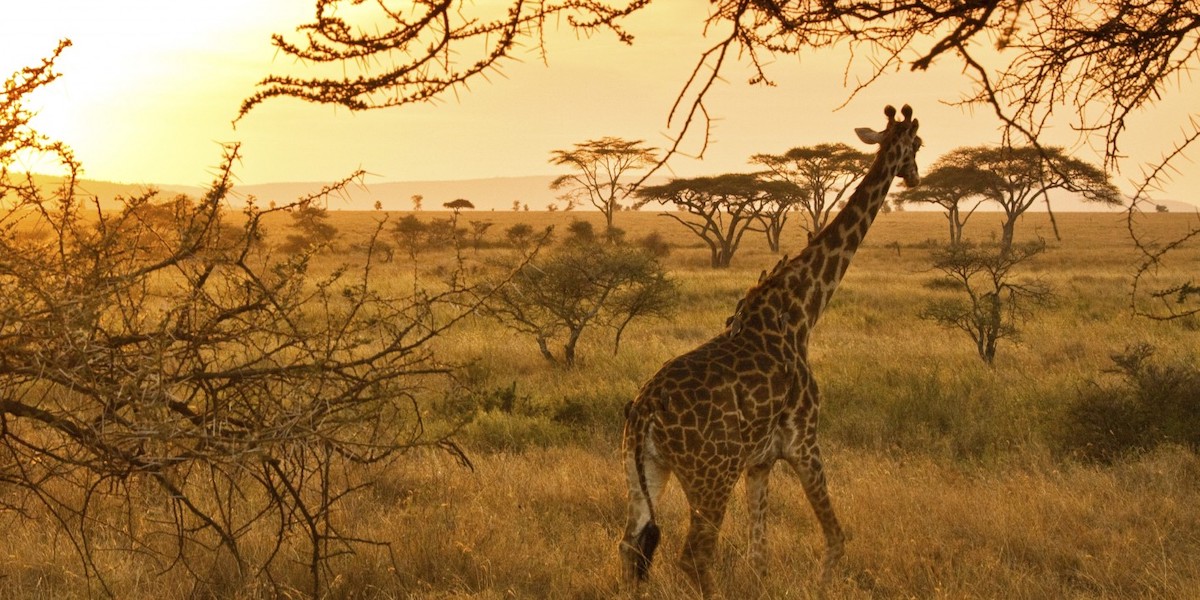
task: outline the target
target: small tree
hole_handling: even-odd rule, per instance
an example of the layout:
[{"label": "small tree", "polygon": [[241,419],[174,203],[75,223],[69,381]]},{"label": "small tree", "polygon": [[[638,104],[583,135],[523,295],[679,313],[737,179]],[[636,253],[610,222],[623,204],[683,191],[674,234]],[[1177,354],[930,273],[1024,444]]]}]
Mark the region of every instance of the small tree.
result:
[{"label": "small tree", "polygon": [[780,186],[780,182],[767,182],[751,174],[729,174],[720,176],[676,179],[666,184],[641,188],[637,192],[642,204],[653,201],[663,204],[673,204],[679,213],[692,216],[696,219],[687,219],[675,213],[663,213],[686,227],[703,240],[710,250],[710,263],[713,268],[724,268],[729,266],[745,232],[751,229],[775,195],[772,191]]},{"label": "small tree", "polygon": [[468,223],[471,228],[470,234],[471,236],[472,246],[476,252],[481,248],[483,238],[488,230],[495,224],[490,221],[469,221]]},{"label": "small tree", "polygon": [[414,211],[421,211],[424,198],[423,195],[417,194],[413,194],[410,198]]},{"label": "small tree", "polygon": [[[667,276],[658,261],[647,252],[627,246],[566,243],[518,268],[510,285],[497,289],[488,298],[487,311],[510,329],[533,337],[543,357],[551,364],[573,367],[577,361],[577,345],[585,329],[596,325],[614,331],[614,352],[618,352],[622,333],[634,319],[668,315],[673,309],[677,296],[676,286]],[[555,355],[551,343],[561,343],[561,355]]]},{"label": "small tree", "polygon": [[627,140],[615,137],[605,137],[576,144],[572,150],[556,150],[552,152],[551,164],[573,168],[573,173],[557,177],[551,184],[552,189],[565,191],[561,198],[568,201],[568,210],[580,201],[585,199],[605,216],[606,232],[613,229],[613,215],[622,208],[622,204],[633,192],[636,181],[634,173],[657,164],[656,149],[644,146],[642,140]]},{"label": "small tree", "polygon": [[759,154],[752,156],[751,162],[768,168],[764,175],[767,179],[789,183],[797,187],[797,193],[791,206],[798,208],[806,217],[805,225],[810,237],[825,226],[834,208],[852,186],[864,176],[871,164],[872,156],[842,143],[832,144],[825,143],[814,146],[796,147],[781,155]]},{"label": "small tree", "polygon": [[407,251],[410,258],[415,261],[418,254],[427,244],[427,239],[428,226],[412,214],[400,218],[392,227],[392,234],[398,245]]},{"label": "small tree", "polygon": [[1030,316],[1033,308],[1047,304],[1052,297],[1049,287],[1041,281],[1015,281],[1012,269],[1045,250],[1045,244],[1040,242],[1008,248],[985,248],[962,244],[948,246],[936,252],[934,265],[964,297],[936,300],[929,303],[919,316],[939,323],[944,327],[958,329],[966,333],[975,344],[979,356],[989,367],[993,363],[999,341],[1017,337],[1018,325]]}]

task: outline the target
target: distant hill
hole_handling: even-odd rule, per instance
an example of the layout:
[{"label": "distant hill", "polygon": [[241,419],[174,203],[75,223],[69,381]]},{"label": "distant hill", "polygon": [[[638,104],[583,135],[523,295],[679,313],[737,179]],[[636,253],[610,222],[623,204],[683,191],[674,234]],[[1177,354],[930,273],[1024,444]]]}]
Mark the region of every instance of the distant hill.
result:
[{"label": "distant hill", "polygon": [[[563,205],[558,192],[548,188],[554,176],[525,176],[480,179],[368,183],[362,186],[350,185],[344,194],[334,196],[329,203],[330,210],[371,210],[377,200],[385,210],[404,211],[413,209],[411,197],[418,194],[423,197],[423,210],[431,211],[442,210],[443,204],[461,198],[471,201],[478,210],[512,210],[514,201],[533,210],[546,210],[549,204]],[[114,198],[137,196],[152,188],[169,197],[179,193],[197,197],[206,192],[202,187],[161,184],[130,184],[88,180],[81,180],[80,187],[84,193],[98,197],[104,207],[113,206]],[[262,206],[274,201],[282,204],[320,191],[329,182],[285,182],[235,186],[232,199],[235,203],[253,195]],[[1055,212],[1109,212],[1123,210],[1123,207],[1111,207],[1085,202],[1073,194],[1061,192],[1051,195]],[[1172,213],[1194,213],[1200,211],[1200,205],[1174,200],[1159,200]],[[44,176],[34,176],[44,188],[57,186],[62,178]],[[1041,212],[1045,210],[1044,203],[1039,202],[1031,210]],[[651,183],[663,183],[667,178],[654,178]],[[986,203],[979,210],[994,210]],[[582,210],[592,209],[589,204],[578,208]],[[922,210],[909,206],[907,210]]]},{"label": "distant hill", "polygon": [[[116,206],[117,197],[130,198],[139,196],[152,189],[158,190],[160,194],[169,197],[180,194],[196,197],[203,195],[206,190],[197,186],[162,185],[156,184],[132,184],[82,179],[77,181],[77,188],[83,195],[97,197],[102,207],[108,208]],[[57,188],[62,184],[63,178],[57,176],[35,175],[34,180],[41,189],[48,192]]]}]

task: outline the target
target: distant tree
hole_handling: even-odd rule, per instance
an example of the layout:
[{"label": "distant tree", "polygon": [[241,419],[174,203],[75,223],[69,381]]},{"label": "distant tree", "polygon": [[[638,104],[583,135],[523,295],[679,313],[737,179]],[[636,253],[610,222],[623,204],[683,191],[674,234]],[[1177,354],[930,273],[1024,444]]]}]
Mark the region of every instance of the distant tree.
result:
[{"label": "distant tree", "polygon": [[769,247],[772,252],[777,253],[781,252],[782,234],[788,220],[788,216],[803,196],[803,192],[798,186],[786,181],[764,181],[763,185],[766,196],[766,201],[759,212],[758,218],[761,223]]},{"label": "distant tree", "polygon": [[424,198],[421,194],[413,194],[410,198],[414,211],[421,211]]},{"label": "distant tree", "polygon": [[280,247],[286,251],[291,252],[302,251],[309,247],[324,248],[329,248],[336,237],[338,232],[337,228],[328,222],[328,212],[326,208],[311,202],[297,204],[290,212],[292,219],[292,232],[288,234]]},{"label": "distant tree", "polygon": [[453,211],[454,215],[458,215],[461,210],[468,209],[472,210],[476,207],[468,200],[459,198],[443,204],[444,207]]},{"label": "distant tree", "polygon": [[551,164],[573,168],[573,173],[557,177],[551,184],[552,189],[566,191],[561,197],[573,204],[584,199],[604,214],[606,231],[613,229],[613,215],[623,207],[622,202],[631,195],[639,178],[634,176],[637,172],[655,165],[657,161],[656,150],[645,146],[642,140],[627,140],[615,137],[605,137],[576,144],[572,150],[556,150],[552,152]]},{"label": "distant tree", "polygon": [[382,211],[383,207],[382,203],[380,200],[376,200],[373,206],[375,211]]},{"label": "distant tree", "polygon": [[979,357],[989,366],[993,364],[998,344],[1001,340],[1015,338],[1018,333],[1018,325],[1031,315],[1034,308],[1047,304],[1052,298],[1051,289],[1039,280],[1017,281],[1013,272],[1016,267],[1045,250],[1044,242],[1007,247],[986,248],[964,244],[950,245],[936,252],[934,265],[964,297],[940,299],[929,303],[919,316],[936,322],[945,327],[964,331],[975,344]]},{"label": "distant tree", "polygon": [[[987,199],[1000,205],[1005,215],[1002,225],[1000,244],[1003,250],[1012,246],[1017,219],[1039,200],[1045,203],[1047,210],[1051,210],[1049,192],[1056,189],[1076,192],[1086,200],[1111,205],[1120,205],[1122,201],[1120,193],[1101,169],[1078,159],[1066,155],[1061,148],[1053,147],[1036,148],[1029,146],[1017,148],[978,146],[955,149],[939,159],[939,163],[977,173],[986,185],[982,193]],[[1056,236],[1059,232],[1050,212]]]},{"label": "distant tree", "polygon": [[[584,331],[595,326],[610,329],[614,336],[614,353],[619,351],[621,336],[629,324],[636,319],[667,316],[677,303],[677,289],[656,259],[644,251],[620,245],[563,244],[519,267],[510,284],[498,288],[488,295],[487,312],[514,331],[532,336],[542,355],[549,363],[570,368],[576,365],[578,358],[577,346]],[[562,344],[557,355],[551,344]]]},{"label": "distant tree", "polygon": [[1169,212],[1169,207],[1165,205],[1161,204],[1156,204],[1155,207],[1156,212],[1161,213],[1165,213]]},{"label": "distant tree", "polygon": [[573,219],[567,228],[567,241],[571,243],[584,244],[590,244],[596,242],[596,236],[595,229],[590,222],[577,219]]},{"label": "distant tree", "polygon": [[[1002,183],[994,180],[1000,176],[992,172],[938,161],[934,163],[930,171],[922,176],[920,186],[905,189],[895,196],[895,201],[898,206],[917,203],[926,203],[939,205],[945,209],[945,216],[948,222],[950,244],[955,245],[962,241],[963,228],[975,211],[986,199],[988,190],[998,188]],[[960,206],[961,202],[974,200],[974,204],[964,214]]]},{"label": "distant tree", "polygon": [[833,209],[853,185],[863,177],[871,165],[872,155],[862,152],[842,143],[832,144],[825,143],[814,146],[796,147],[781,155],[757,154],[751,158],[751,162],[766,167],[765,177],[772,180],[787,182],[797,186],[801,193],[796,196],[794,206],[806,216],[805,226],[810,237],[826,225]]},{"label": "distant tree", "polygon": [[[729,174],[712,177],[701,177],[686,179],[676,179],[662,185],[643,187],[636,191],[642,205],[651,201],[663,204],[672,204],[678,209],[675,213],[663,213],[679,222],[703,240],[710,250],[710,263],[713,268],[728,267],[746,231],[751,229],[773,197],[771,190],[778,186],[779,182],[767,182],[751,174]],[[677,213],[694,217],[689,219]]]},{"label": "distant tree", "polygon": [[516,212],[520,210],[520,201],[518,200],[514,200],[512,204],[512,209],[515,213]]},{"label": "distant tree", "polygon": [[510,227],[505,232],[505,237],[511,245],[519,250],[525,250],[532,243],[534,232],[533,227],[526,223],[517,223]]}]

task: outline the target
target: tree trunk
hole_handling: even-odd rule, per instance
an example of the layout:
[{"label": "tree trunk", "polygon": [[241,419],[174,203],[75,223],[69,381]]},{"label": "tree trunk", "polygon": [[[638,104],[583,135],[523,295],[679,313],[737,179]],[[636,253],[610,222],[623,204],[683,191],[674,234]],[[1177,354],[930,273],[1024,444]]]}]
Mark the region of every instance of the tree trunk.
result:
[{"label": "tree trunk", "polygon": [[548,346],[548,340],[542,336],[537,336],[536,339],[539,349],[546,360],[553,365],[557,365],[558,361],[554,356]]},{"label": "tree trunk", "polygon": [[959,220],[960,215],[957,206],[948,209],[946,215],[949,225],[950,245],[959,245],[962,241],[962,224]]},{"label": "tree trunk", "polygon": [[572,368],[575,366],[576,354],[576,346],[582,331],[582,327],[571,329],[567,341],[564,345],[564,359],[563,363],[566,368]]},{"label": "tree trunk", "polygon": [[1007,255],[1012,247],[1014,236],[1016,221],[1019,215],[1008,215],[1002,226],[1002,233],[1000,243],[1000,247],[1001,253]]}]

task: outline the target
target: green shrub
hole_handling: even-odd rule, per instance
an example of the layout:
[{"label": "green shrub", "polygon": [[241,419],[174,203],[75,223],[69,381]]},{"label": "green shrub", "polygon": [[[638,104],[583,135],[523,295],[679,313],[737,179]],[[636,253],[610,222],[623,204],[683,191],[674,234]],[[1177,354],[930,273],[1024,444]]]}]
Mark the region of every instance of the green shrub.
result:
[{"label": "green shrub", "polygon": [[1143,343],[1127,347],[1124,352],[1111,356],[1115,367],[1105,372],[1117,376],[1115,381],[1090,381],[1067,408],[1059,441],[1063,450],[1087,460],[1108,463],[1130,453],[1148,450],[1164,443],[1177,444],[1200,449],[1200,371],[1195,364],[1159,364],[1151,361],[1155,348]]},{"label": "green shrub", "polygon": [[559,406],[554,407],[552,420],[573,427],[609,427],[616,423],[623,423],[623,408],[626,400],[622,399],[615,401],[609,397],[603,397],[597,394],[567,395]]},{"label": "green shrub", "polygon": [[666,258],[671,253],[671,245],[659,231],[653,231],[640,239],[636,242],[641,248],[659,259]]},{"label": "green shrub", "polygon": [[572,438],[569,428],[543,415],[518,415],[496,411],[480,412],[462,431],[462,440],[472,448],[487,452],[519,452],[534,448],[547,448],[564,444]]}]

